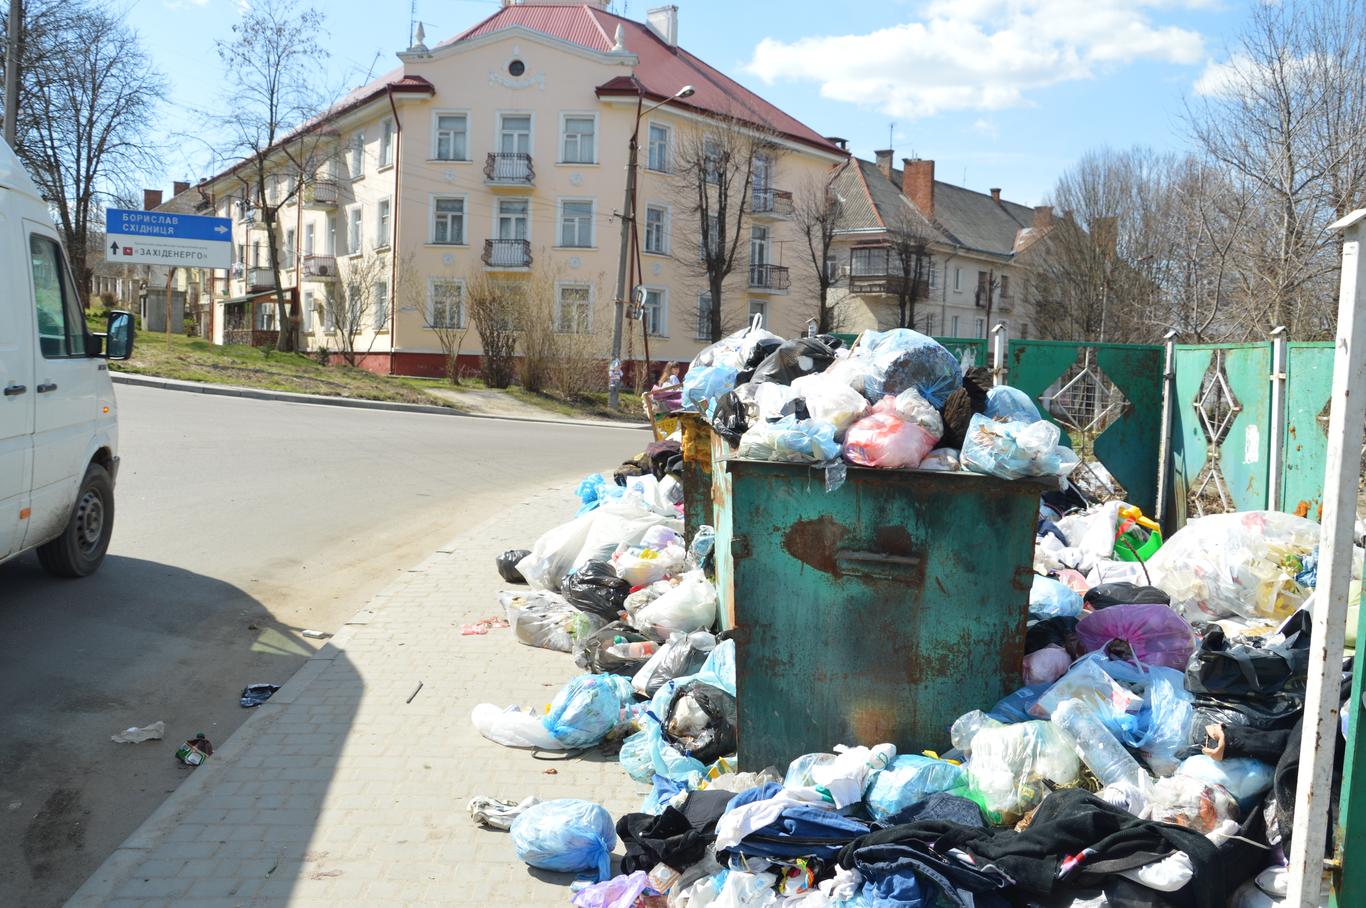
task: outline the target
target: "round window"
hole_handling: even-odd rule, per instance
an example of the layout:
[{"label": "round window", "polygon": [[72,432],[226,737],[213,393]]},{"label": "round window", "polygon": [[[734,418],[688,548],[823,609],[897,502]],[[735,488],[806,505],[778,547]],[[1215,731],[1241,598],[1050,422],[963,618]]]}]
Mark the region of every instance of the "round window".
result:
[{"label": "round window", "polygon": [[515,59],[509,63],[508,68],[509,73],[514,77],[519,77],[523,75],[525,71],[525,66],[524,62],[518,59]]}]

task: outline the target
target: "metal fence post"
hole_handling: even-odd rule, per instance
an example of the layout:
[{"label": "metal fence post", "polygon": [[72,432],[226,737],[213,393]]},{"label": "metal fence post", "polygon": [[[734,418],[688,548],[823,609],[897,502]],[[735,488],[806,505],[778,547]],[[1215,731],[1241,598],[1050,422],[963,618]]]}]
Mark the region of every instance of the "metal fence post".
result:
[{"label": "metal fence post", "polygon": [[1171,438],[1172,427],[1171,412],[1173,393],[1176,330],[1169,330],[1164,336],[1164,363],[1162,377],[1162,412],[1159,439],[1157,485],[1154,519],[1159,525],[1163,525],[1166,532],[1163,522],[1166,515],[1166,501],[1170,476]]},{"label": "metal fence post", "polygon": [[1312,908],[1318,904],[1323,877],[1331,780],[1338,729],[1340,685],[1353,556],[1353,542],[1359,469],[1366,412],[1349,392],[1366,386],[1366,288],[1366,263],[1359,254],[1366,209],[1359,209],[1331,226],[1343,235],[1341,277],[1320,543],[1319,581],[1312,619],[1312,637],[1289,867],[1290,881],[1285,905]]},{"label": "metal fence post", "polygon": [[1282,494],[1285,453],[1285,400],[1287,376],[1287,330],[1285,326],[1279,326],[1271,332],[1272,350],[1270,418],[1267,497],[1267,510],[1283,510]]},{"label": "metal fence post", "polygon": [[999,386],[1005,384],[1008,370],[1005,363],[1007,343],[1007,329],[1005,323],[999,323],[992,328],[993,344],[993,357],[992,370],[993,386]]}]

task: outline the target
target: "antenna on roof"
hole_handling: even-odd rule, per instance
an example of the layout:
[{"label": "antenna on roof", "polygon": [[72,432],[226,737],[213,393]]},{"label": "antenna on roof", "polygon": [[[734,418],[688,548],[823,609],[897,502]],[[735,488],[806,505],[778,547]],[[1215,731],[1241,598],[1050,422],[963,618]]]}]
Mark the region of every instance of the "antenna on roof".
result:
[{"label": "antenna on roof", "polygon": [[889,124],[889,140],[888,147],[891,148],[895,146],[894,139],[894,121]]},{"label": "antenna on roof", "polygon": [[380,59],[382,55],[380,51],[377,51],[364,80],[367,84],[373,77],[373,73],[375,65]]}]

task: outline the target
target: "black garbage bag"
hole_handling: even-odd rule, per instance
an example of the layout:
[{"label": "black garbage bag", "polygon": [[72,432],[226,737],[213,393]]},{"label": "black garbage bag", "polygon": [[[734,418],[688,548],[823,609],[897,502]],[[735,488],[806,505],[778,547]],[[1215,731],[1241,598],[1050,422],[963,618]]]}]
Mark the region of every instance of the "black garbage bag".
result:
[{"label": "black garbage bag", "polygon": [[736,386],[750,382],[758,366],[783,345],[783,341],[777,338],[765,338],[755,343],[754,347],[744,366],[737,374]]},{"label": "black garbage bag", "polygon": [[1098,610],[1115,605],[1128,604],[1157,604],[1170,605],[1170,596],[1159,588],[1126,582],[1113,582],[1100,584],[1088,590],[1084,596],[1084,602],[1094,610]]},{"label": "black garbage bag", "polygon": [[693,681],[680,687],[670,702],[663,731],[664,737],[680,751],[704,764],[710,764],[721,757],[735,752],[737,740],[736,735],[737,710],[735,698],[725,691],[704,683]]},{"label": "black garbage bag", "polygon": [[1304,691],[1307,680],[1310,640],[1310,616],[1302,610],[1286,621],[1284,642],[1273,646],[1263,646],[1260,638],[1242,637],[1230,642],[1218,625],[1203,625],[1201,643],[1189,662],[1186,672],[1186,688],[1197,696],[1228,697],[1263,697],[1282,693],[1299,694]]},{"label": "black garbage bag", "polygon": [[990,371],[983,367],[973,367],[963,377],[962,386],[953,390],[946,399],[942,413],[944,424],[944,433],[938,446],[958,449],[962,447],[971,418],[975,414],[985,412],[987,393],[992,386]]},{"label": "black garbage bag", "polygon": [[711,424],[714,431],[733,444],[738,444],[740,439],[750,426],[747,408],[741,399],[732,390],[718,399]]},{"label": "black garbage bag", "polygon": [[1078,618],[1069,616],[1057,616],[1035,622],[1026,629],[1025,653],[1030,654],[1050,645],[1062,646],[1074,660],[1084,654],[1082,645],[1076,633]]},{"label": "black garbage bag", "polygon": [[819,334],[814,336],[832,350],[839,350],[845,346],[843,339],[833,334]]},{"label": "black garbage bag", "polygon": [[785,342],[757,367],[751,380],[758,382],[775,382],[789,386],[795,379],[804,375],[822,372],[835,361],[834,351],[819,339],[812,337],[805,337]]},{"label": "black garbage bag", "polygon": [[630,590],[630,583],[617,576],[610,563],[600,561],[589,561],[568,575],[562,581],[562,594],[569,603],[582,611],[602,617],[609,621],[616,621],[624,609],[624,601]]},{"label": "black garbage bag", "polygon": [[510,583],[524,584],[527,582],[516,566],[523,558],[531,553],[527,550],[509,550],[496,557],[497,570],[503,580]]},{"label": "black garbage bag", "polygon": [[617,620],[594,632],[575,645],[574,653],[576,665],[588,672],[618,674],[630,677],[635,675],[649,659],[648,655],[638,658],[626,658],[611,653],[607,650],[618,642],[633,643],[651,642],[648,638],[626,623]]}]

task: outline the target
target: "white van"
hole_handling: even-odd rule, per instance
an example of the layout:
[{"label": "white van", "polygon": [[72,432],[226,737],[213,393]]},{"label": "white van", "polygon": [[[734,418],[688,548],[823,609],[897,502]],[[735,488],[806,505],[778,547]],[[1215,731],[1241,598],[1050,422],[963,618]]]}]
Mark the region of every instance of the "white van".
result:
[{"label": "white van", "polygon": [[133,327],[129,313],[110,312],[107,335],[89,333],[59,235],[52,226],[48,207],[12,149],[0,140],[0,492],[0,563],[35,547],[42,565],[53,575],[83,577],[97,570],[108,548],[114,515],[114,484],[118,469],[117,412],[107,359],[126,359],[132,351]]}]

